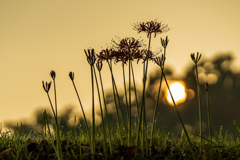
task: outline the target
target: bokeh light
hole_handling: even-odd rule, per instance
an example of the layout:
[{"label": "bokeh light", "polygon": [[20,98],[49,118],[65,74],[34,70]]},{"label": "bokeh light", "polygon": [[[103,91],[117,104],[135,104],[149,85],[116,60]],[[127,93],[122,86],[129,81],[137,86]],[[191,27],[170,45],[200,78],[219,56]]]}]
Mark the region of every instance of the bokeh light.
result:
[{"label": "bokeh light", "polygon": [[[175,82],[170,85],[170,89],[174,99],[175,103],[178,104],[183,103],[186,99],[186,91],[184,83],[180,82]],[[166,98],[168,103],[172,106],[173,106],[173,102],[170,94],[168,90],[165,91],[167,91]]]}]

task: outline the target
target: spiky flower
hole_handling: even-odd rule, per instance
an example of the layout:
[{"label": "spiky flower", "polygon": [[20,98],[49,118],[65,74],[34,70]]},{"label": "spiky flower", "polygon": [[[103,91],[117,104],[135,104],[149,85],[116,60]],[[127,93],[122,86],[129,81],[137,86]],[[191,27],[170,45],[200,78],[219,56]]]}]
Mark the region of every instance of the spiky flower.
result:
[{"label": "spiky flower", "polygon": [[69,76],[72,81],[74,80],[74,72],[69,72]]},{"label": "spiky flower", "polygon": [[[129,59],[129,55],[128,56],[129,52],[128,54],[129,51],[125,49],[121,49],[115,52],[115,63],[118,63],[120,61],[124,62],[125,65]],[[132,59],[132,57],[130,57],[131,61]]]},{"label": "spiky flower", "polygon": [[156,37],[156,34],[160,34],[168,31],[171,29],[167,26],[169,25],[162,24],[161,22],[154,21],[150,21],[146,22],[134,23],[133,28],[134,30],[138,31],[138,33],[144,32],[148,34],[147,35],[148,38],[151,33],[155,33],[155,36],[153,37]]},{"label": "spiky flower", "polygon": [[115,54],[115,50],[111,49],[104,49],[96,56],[98,57],[98,61],[102,61],[106,60],[107,61],[113,59]]},{"label": "spiky flower", "polygon": [[198,51],[196,56],[196,58],[194,53],[190,53],[192,54],[190,55],[192,60],[193,60],[194,63],[198,63],[198,61],[200,60],[201,56],[201,53],[200,55]]},{"label": "spiky flower", "polygon": [[54,81],[56,76],[56,75],[55,71],[51,70],[50,75],[51,76]]},{"label": "spiky flower", "polygon": [[133,37],[127,37],[125,38],[124,38],[120,40],[119,41],[119,42],[114,41],[116,40],[112,40],[112,42],[115,48],[116,47],[118,49],[139,49],[139,48],[144,46],[143,41],[143,40],[136,39]]},{"label": "spiky flower", "polygon": [[153,59],[158,66],[159,64],[160,68],[164,63],[166,58],[165,58],[163,54],[162,55],[162,56],[157,57]]},{"label": "spiky flower", "polygon": [[43,88],[47,94],[49,92],[51,85],[51,80],[48,84],[46,81],[45,85],[43,80],[42,83]]},{"label": "spiky flower", "polygon": [[95,54],[94,49],[90,49],[92,50],[88,49],[87,52],[84,48],[85,55],[86,53],[88,63],[92,66],[92,64],[93,66],[96,60],[96,58]]},{"label": "spiky flower", "polygon": [[138,64],[139,60],[144,58],[143,50],[132,50],[132,53],[133,59],[137,59],[137,62]]},{"label": "spiky flower", "polygon": [[145,49],[141,50],[141,51],[143,55],[143,61],[144,63],[147,59],[151,60],[154,60],[155,55],[154,55],[152,51],[150,49],[149,51]]}]

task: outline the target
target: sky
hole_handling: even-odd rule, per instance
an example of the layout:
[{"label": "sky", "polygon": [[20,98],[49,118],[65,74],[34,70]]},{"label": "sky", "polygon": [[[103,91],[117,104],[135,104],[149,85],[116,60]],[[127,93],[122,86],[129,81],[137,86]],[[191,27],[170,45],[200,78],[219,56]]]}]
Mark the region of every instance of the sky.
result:
[{"label": "sky", "polygon": [[[194,0],[171,0],[167,1],[159,0],[127,0],[117,1],[105,0],[101,1],[73,0],[69,1],[57,0],[43,0],[39,1],[25,0],[17,1],[11,0],[0,0],[0,71],[1,75],[0,92],[0,122],[7,120],[17,120],[21,118],[27,118],[37,108],[43,106],[49,106],[49,102],[46,94],[42,87],[42,81],[50,81],[52,80],[49,74],[51,70],[56,71],[56,78],[58,107],[61,108],[69,104],[79,106],[77,98],[73,87],[68,75],[69,71],[75,72],[75,82],[84,107],[90,108],[91,104],[91,81],[90,68],[83,50],[93,48],[98,51],[109,46],[112,39],[116,40],[116,36],[122,38],[129,37],[142,38],[147,42],[147,36],[143,33],[138,34],[132,29],[134,23],[156,20],[168,25],[171,29],[169,32],[157,35],[152,41],[151,49],[154,51],[160,47],[160,38],[169,37],[169,44],[167,48],[167,56],[166,65],[170,66],[174,69],[176,76],[184,76],[184,72],[191,63],[190,54],[200,52],[203,59],[213,57],[215,53],[220,51],[225,52],[229,51],[233,52],[236,59],[234,68],[240,68],[240,54],[240,23],[239,19],[240,11],[240,0],[234,0],[227,1],[219,0]],[[109,70],[105,63],[102,70],[104,87],[109,88],[111,87]],[[121,65],[115,65],[114,70],[115,76],[117,80],[117,85],[122,85]],[[142,68],[135,64],[134,66],[136,80],[141,83],[142,74]],[[150,63],[149,70],[153,70],[157,66]],[[50,96],[54,98],[53,87],[50,91]]]}]

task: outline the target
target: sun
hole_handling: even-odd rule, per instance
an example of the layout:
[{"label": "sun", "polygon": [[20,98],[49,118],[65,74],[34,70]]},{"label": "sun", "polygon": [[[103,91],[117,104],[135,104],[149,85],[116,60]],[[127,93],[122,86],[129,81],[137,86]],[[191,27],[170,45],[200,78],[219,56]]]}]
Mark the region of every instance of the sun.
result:
[{"label": "sun", "polygon": [[[183,103],[186,99],[186,93],[185,89],[184,84],[181,84],[180,82],[176,82],[170,85],[170,89],[174,99],[175,103],[178,104]],[[167,89],[167,93],[166,98],[169,104],[173,106],[173,104],[171,96],[168,90]]]}]

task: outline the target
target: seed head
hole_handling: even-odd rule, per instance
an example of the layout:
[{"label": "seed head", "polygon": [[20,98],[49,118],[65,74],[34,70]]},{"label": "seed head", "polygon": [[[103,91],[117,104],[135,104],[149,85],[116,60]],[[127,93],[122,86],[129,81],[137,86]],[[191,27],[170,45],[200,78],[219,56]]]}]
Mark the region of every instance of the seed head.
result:
[{"label": "seed head", "polygon": [[47,94],[49,92],[51,85],[51,80],[48,84],[46,81],[45,85],[43,80],[42,83],[43,88]]},{"label": "seed head", "polygon": [[93,66],[96,60],[96,58],[95,54],[94,49],[89,50],[91,49],[87,49],[87,52],[84,48],[85,55],[86,53],[88,63],[92,66]]},{"label": "seed head", "polygon": [[151,33],[155,33],[155,36],[153,37],[156,37],[156,34],[161,34],[161,33],[169,31],[171,29],[167,26],[169,25],[162,24],[161,22],[153,21],[147,21],[149,22],[144,22],[136,23],[133,25],[133,29],[137,31],[138,31],[138,33],[144,32],[148,34],[147,35],[148,38]]},{"label": "seed head", "polygon": [[69,72],[69,76],[72,81],[74,80],[74,72]]},{"label": "seed head", "polygon": [[198,61],[200,60],[201,56],[201,53],[200,55],[198,51],[196,56],[196,58],[194,53],[190,53],[192,54],[190,55],[192,60],[193,60],[194,63],[198,63]]},{"label": "seed head", "polygon": [[56,75],[55,71],[51,70],[50,75],[51,76],[54,81],[56,76]]}]

